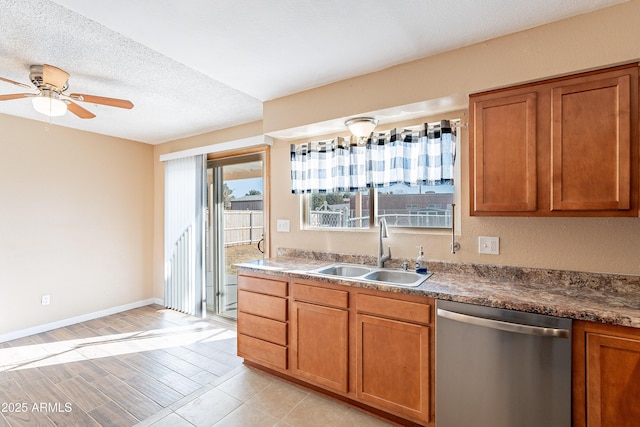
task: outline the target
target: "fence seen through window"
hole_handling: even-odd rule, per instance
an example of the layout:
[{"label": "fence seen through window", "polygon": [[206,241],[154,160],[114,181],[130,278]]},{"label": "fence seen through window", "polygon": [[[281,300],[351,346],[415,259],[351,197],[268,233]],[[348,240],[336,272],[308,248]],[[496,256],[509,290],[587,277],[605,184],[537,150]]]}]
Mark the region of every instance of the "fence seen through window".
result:
[{"label": "fence seen through window", "polygon": [[372,203],[372,198],[369,193],[336,193],[314,194],[308,195],[308,228],[369,228],[370,224],[371,209],[375,209],[376,217],[385,217],[389,227],[450,228],[452,223],[451,208],[454,198],[454,186],[450,185],[411,187],[403,185],[395,185],[388,187],[375,189],[377,204]]}]

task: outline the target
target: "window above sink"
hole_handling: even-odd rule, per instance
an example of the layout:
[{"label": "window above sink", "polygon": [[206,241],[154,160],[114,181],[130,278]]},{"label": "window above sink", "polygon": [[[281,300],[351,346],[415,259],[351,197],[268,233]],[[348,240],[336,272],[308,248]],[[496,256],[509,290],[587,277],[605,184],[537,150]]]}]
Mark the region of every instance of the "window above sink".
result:
[{"label": "window above sink", "polygon": [[[459,196],[456,192],[456,184],[460,179],[459,161],[455,162],[459,136],[459,120],[444,120],[436,122],[394,129],[372,135],[365,146],[353,145],[347,137],[292,146],[292,192],[301,194],[303,216],[301,229],[342,230],[370,229],[375,226],[380,218],[385,218],[389,227],[432,229],[452,229],[452,205]],[[305,160],[294,160],[296,156]],[[357,175],[351,175],[356,168]]]}]

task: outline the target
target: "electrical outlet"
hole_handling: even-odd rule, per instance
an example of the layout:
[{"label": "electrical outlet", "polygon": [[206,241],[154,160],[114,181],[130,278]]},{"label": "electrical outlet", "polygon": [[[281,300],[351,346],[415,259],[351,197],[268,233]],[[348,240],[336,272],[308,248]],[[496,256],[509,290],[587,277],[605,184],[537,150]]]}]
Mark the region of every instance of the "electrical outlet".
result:
[{"label": "electrical outlet", "polygon": [[499,237],[495,237],[479,236],[478,239],[478,253],[485,254],[495,254],[495,255],[499,254]]},{"label": "electrical outlet", "polygon": [[278,220],[277,221],[277,231],[280,232],[290,232],[290,221],[287,219],[280,219]]},{"label": "electrical outlet", "polygon": [[41,305],[45,306],[50,304],[50,295],[43,295],[41,298]]}]

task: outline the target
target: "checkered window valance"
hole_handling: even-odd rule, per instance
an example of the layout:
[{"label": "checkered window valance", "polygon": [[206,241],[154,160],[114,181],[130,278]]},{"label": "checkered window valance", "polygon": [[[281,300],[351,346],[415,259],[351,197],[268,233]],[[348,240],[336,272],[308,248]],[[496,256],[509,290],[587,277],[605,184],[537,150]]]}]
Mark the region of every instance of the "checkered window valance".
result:
[{"label": "checkered window valance", "polygon": [[291,146],[291,164],[292,194],[313,193],[350,192],[399,184],[405,184],[411,186],[453,184],[454,171],[456,132],[448,120],[443,120],[439,125],[433,126],[426,124],[419,129],[411,130],[393,129],[387,132],[374,134],[364,146],[351,144],[349,138],[337,138],[326,141],[320,141]]}]

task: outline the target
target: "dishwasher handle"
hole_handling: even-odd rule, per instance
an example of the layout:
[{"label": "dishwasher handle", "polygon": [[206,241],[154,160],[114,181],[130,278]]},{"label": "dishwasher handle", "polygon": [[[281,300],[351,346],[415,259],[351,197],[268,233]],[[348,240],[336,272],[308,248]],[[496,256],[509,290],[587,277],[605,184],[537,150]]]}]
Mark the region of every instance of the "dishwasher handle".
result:
[{"label": "dishwasher handle", "polygon": [[437,311],[437,316],[451,320],[478,326],[501,330],[509,332],[548,337],[559,338],[569,338],[570,332],[568,329],[558,328],[550,328],[519,324],[503,321],[473,316],[450,311],[438,308]]}]

